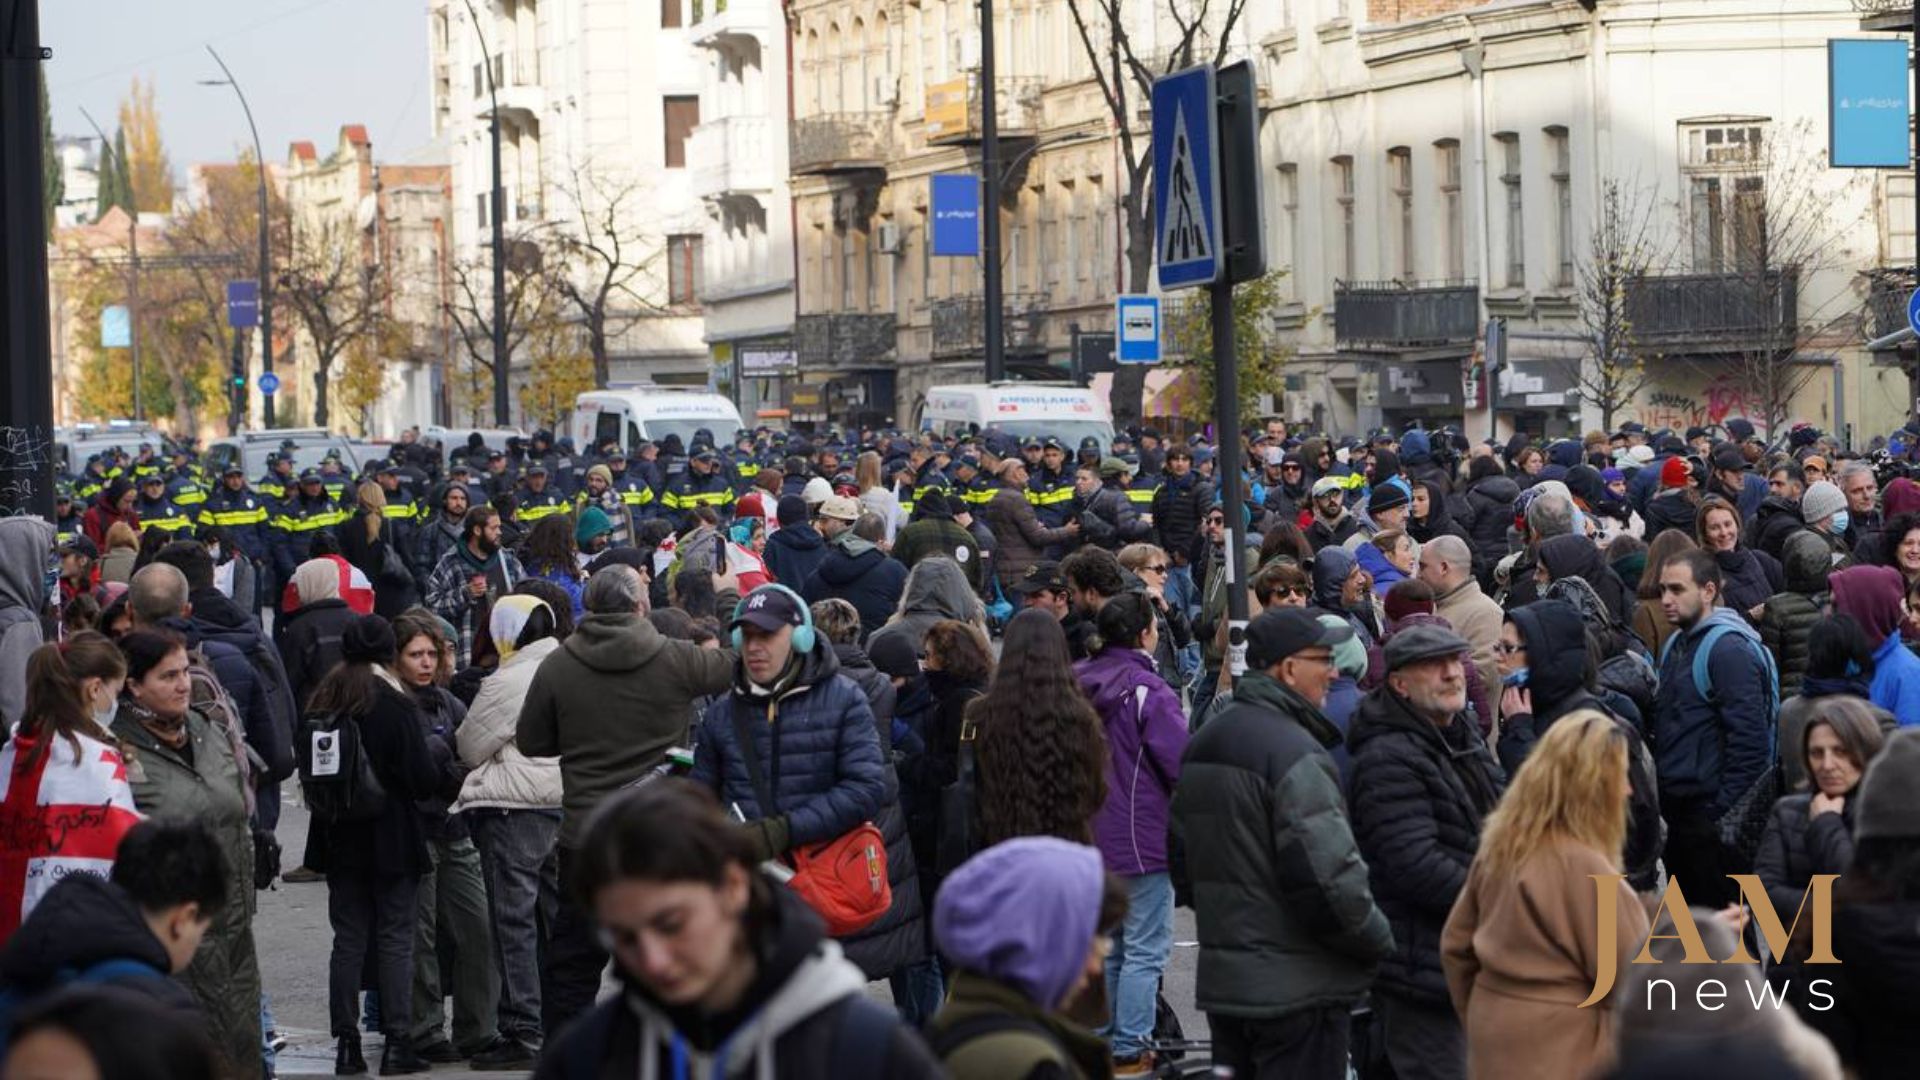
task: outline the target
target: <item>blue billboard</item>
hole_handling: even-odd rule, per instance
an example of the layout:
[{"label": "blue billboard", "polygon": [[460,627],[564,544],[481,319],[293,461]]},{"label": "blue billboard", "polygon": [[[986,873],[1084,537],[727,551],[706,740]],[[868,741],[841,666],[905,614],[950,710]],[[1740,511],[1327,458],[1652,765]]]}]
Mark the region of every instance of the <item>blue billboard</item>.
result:
[{"label": "blue billboard", "polygon": [[1896,38],[1883,40],[1829,40],[1829,76],[1830,164],[1837,168],[1906,168],[1909,164],[1909,130],[1911,74],[1908,64],[1909,43]]},{"label": "blue billboard", "polygon": [[980,180],[974,174],[936,174],[931,177],[932,256],[978,256],[980,252]]}]

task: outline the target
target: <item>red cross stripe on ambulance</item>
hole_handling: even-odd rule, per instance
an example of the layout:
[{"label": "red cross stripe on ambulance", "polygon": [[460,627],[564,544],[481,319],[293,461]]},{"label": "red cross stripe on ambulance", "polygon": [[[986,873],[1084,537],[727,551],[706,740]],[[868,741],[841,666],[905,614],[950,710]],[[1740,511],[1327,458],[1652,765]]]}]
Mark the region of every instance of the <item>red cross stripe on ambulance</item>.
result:
[{"label": "red cross stripe on ambulance", "polygon": [[41,897],[64,877],[77,872],[107,876],[122,836],[141,819],[128,784],[126,763],[118,749],[86,736],[77,736],[79,751],[63,736],[47,740],[15,734],[0,752],[0,942],[10,937]]}]

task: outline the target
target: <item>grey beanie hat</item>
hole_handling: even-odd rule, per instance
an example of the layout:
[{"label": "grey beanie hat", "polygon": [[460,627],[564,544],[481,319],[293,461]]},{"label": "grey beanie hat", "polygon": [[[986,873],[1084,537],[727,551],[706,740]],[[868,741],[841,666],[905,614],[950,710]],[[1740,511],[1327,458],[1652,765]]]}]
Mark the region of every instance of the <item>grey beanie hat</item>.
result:
[{"label": "grey beanie hat", "polygon": [[1869,763],[1859,789],[1855,811],[1855,841],[1878,838],[1920,838],[1920,800],[1913,793],[1920,788],[1920,729],[1902,728],[1889,737],[1880,753]]},{"label": "grey beanie hat", "polygon": [[1801,501],[1802,518],[1810,525],[1824,519],[1846,508],[1846,498],[1836,485],[1828,481],[1822,480],[1809,485],[1803,494]]}]

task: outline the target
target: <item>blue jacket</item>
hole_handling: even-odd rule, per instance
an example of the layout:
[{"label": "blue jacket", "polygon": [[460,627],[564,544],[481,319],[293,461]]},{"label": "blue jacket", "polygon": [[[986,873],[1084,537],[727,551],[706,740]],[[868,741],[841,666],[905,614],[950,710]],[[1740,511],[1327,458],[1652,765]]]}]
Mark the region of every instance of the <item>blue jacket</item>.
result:
[{"label": "blue jacket", "polygon": [[[737,676],[735,690],[713,703],[706,712],[698,740],[692,779],[716,791],[724,807],[738,805],[747,820],[786,816],[791,847],[831,840],[878,816],[889,791],[871,708],[863,691],[839,672],[838,660],[823,638],[806,657],[793,685],[775,700],[749,698]],[[743,711],[763,772],[777,806],[761,807],[742,753],[734,723],[735,710]]]},{"label": "blue jacket", "polygon": [[[1662,659],[1652,738],[1661,802],[1702,806],[1707,817],[1717,817],[1756,781],[1773,760],[1774,719],[1768,703],[1777,700],[1777,691],[1765,685],[1768,676],[1758,635],[1735,610],[1719,606],[1690,628],[1673,636]],[[1710,626],[1727,625],[1731,631],[1718,639],[1708,663],[1714,701],[1703,699],[1692,675],[1695,650]]]},{"label": "blue jacket", "polygon": [[829,543],[821,563],[799,589],[808,605],[824,599],[837,598],[850,602],[860,614],[863,641],[888,621],[903,594],[908,571],[906,566],[865,541],[850,539]]},{"label": "blue jacket", "polygon": [[1373,577],[1373,592],[1382,598],[1395,583],[1406,579],[1407,575],[1391,563],[1381,551],[1371,542],[1364,542],[1357,545],[1353,553],[1359,566]]},{"label": "blue jacket", "polygon": [[826,558],[827,551],[824,539],[811,524],[804,523],[783,527],[768,535],[762,557],[776,581],[798,591]]},{"label": "blue jacket", "polygon": [[1872,703],[1891,712],[1901,726],[1920,724],[1920,658],[1907,648],[1897,630],[1874,652],[1875,673],[1869,690]]}]

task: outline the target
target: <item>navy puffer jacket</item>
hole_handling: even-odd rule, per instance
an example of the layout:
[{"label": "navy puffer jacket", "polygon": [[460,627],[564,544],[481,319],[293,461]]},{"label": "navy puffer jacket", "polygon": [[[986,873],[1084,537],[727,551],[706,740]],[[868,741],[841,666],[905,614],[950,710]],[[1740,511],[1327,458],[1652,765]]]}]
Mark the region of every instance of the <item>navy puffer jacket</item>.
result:
[{"label": "navy puffer jacket", "polygon": [[884,624],[893,612],[904,590],[908,571],[904,565],[865,541],[837,539],[827,544],[827,554],[809,578],[797,587],[808,604],[831,598],[844,599],[853,605],[860,615],[863,641]]}]

